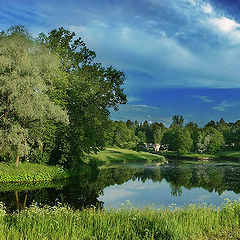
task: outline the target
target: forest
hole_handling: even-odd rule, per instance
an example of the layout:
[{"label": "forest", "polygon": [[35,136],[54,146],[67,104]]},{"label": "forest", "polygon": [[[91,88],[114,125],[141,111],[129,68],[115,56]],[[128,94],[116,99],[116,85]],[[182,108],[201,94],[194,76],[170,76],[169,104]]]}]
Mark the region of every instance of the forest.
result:
[{"label": "forest", "polygon": [[125,122],[121,121],[112,121],[106,137],[107,138],[106,142],[107,146],[114,146],[122,148],[127,148],[135,150],[144,150],[144,143],[153,143],[160,144],[160,150],[165,150],[174,151],[180,154],[185,154],[190,152],[202,154],[204,153],[215,154],[221,151],[240,150],[240,122],[239,120],[234,123],[226,123],[223,118],[216,122],[212,120],[203,127],[199,127],[196,123],[190,122],[184,125],[184,118],[180,115],[174,115],[172,118],[172,123],[169,128],[165,127],[163,123],[154,122],[153,124],[146,121],[142,123],[137,121],[133,122],[129,120]]}]

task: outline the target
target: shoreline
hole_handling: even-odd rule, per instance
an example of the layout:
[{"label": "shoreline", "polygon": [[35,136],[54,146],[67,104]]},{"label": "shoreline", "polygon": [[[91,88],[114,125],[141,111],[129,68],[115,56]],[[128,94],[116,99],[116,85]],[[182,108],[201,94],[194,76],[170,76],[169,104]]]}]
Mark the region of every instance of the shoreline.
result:
[{"label": "shoreline", "polygon": [[159,152],[149,151],[149,153],[161,156],[164,156],[165,158],[172,159],[180,160],[193,161],[204,161],[202,162],[211,161],[218,161],[222,160],[227,161],[232,161],[237,162],[235,161],[240,161],[240,158],[236,157],[227,156],[223,156],[219,155],[210,157],[202,156],[194,156],[180,155],[172,153],[170,154],[164,154],[163,152]]}]

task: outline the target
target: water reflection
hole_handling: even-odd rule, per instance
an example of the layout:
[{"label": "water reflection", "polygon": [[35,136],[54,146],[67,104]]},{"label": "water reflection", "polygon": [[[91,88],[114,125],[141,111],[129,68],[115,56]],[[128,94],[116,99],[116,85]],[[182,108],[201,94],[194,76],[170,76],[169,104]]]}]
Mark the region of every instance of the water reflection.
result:
[{"label": "water reflection", "polygon": [[78,178],[63,182],[50,185],[43,185],[39,184],[33,185],[16,184],[0,185],[0,201],[4,202],[9,212],[21,210],[35,202],[41,205],[46,205],[54,206],[59,202],[64,203],[76,209],[88,207],[93,205],[102,208],[111,205],[119,207],[120,203],[126,200],[132,200],[133,204],[142,207],[153,203],[157,205],[168,205],[171,203],[176,203],[182,205],[192,202],[205,201],[219,206],[225,197],[236,199],[240,197],[240,164],[219,163],[203,164],[184,163],[170,162],[169,164],[159,167],[151,167],[142,165],[126,165],[113,168],[102,169],[89,176],[82,178]]}]

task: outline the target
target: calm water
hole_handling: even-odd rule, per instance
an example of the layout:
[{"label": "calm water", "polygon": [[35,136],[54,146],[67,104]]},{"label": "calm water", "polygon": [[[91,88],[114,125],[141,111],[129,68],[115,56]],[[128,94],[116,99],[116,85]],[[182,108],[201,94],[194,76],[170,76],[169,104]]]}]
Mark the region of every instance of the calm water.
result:
[{"label": "calm water", "polygon": [[4,202],[10,212],[15,210],[19,210],[32,204],[48,205],[52,206],[57,204],[58,202],[65,203],[76,209],[93,205],[102,208],[107,208],[111,207],[119,208],[122,204],[130,201],[132,205],[139,207],[143,207],[151,205],[158,207],[162,205],[167,206],[171,204],[176,204],[180,206],[191,203],[202,203],[213,204],[218,206],[222,204],[225,198],[236,200],[240,198],[240,164],[232,163],[207,163],[203,164],[195,163],[183,163],[171,162],[160,167],[148,166],[143,164],[125,165],[120,165],[116,167],[102,169],[98,171],[93,171],[93,175],[74,179],[70,181],[40,184],[31,185],[17,184],[0,184],[0,201]]}]

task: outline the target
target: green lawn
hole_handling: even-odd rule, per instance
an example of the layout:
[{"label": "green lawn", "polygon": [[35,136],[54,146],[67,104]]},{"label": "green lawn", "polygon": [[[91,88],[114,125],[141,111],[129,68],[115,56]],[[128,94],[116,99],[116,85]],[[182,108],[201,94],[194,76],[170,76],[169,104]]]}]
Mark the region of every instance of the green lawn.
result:
[{"label": "green lawn", "polygon": [[100,165],[103,164],[119,163],[144,162],[160,162],[165,161],[165,157],[157,155],[152,154],[147,152],[138,152],[130,150],[125,149],[107,148],[106,150],[100,151],[100,152],[96,154],[92,154],[88,155],[87,160],[89,161],[93,161]]}]

